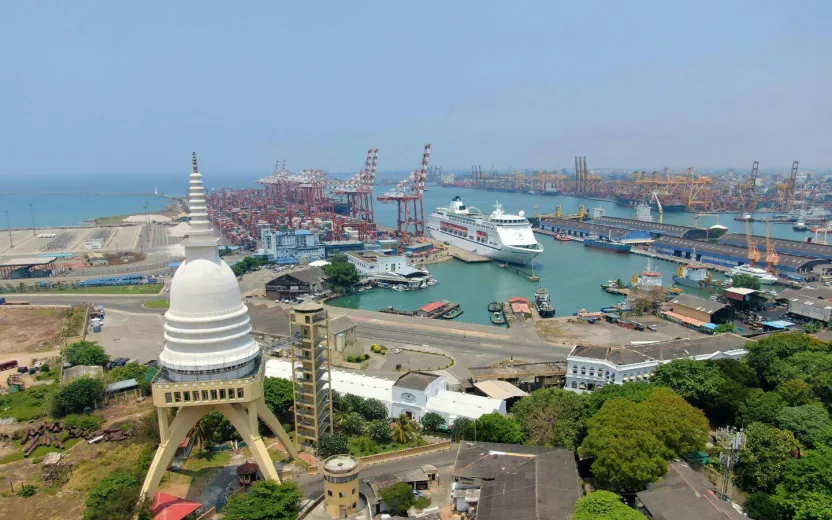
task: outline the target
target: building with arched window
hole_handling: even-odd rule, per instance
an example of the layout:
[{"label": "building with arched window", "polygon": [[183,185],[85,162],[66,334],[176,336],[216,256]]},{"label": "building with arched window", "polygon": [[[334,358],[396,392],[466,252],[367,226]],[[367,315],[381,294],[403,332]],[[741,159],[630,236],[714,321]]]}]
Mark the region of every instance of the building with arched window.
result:
[{"label": "building with arched window", "polygon": [[609,384],[650,381],[658,365],[678,359],[691,358],[698,360],[705,360],[729,358],[738,359],[747,354],[746,345],[750,340],[734,334],[722,334],[720,335],[618,347],[592,346],[575,346],[567,358],[566,389],[580,393],[591,391]]}]

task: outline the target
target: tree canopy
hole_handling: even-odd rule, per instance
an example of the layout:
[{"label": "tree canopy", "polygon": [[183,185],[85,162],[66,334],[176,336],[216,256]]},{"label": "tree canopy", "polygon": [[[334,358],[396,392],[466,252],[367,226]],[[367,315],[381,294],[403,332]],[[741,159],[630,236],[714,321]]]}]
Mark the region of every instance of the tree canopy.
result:
[{"label": "tree canopy", "polygon": [[346,255],[336,255],[329,259],[330,264],[323,267],[324,272],[330,285],[342,292],[349,292],[360,280],[360,276],[354,264],[349,262]]},{"label": "tree canopy", "polygon": [[348,453],[348,437],[342,433],[337,432],[332,434],[325,434],[320,437],[317,448],[318,456],[324,459],[334,455],[343,454]]},{"label": "tree canopy", "polygon": [[724,377],[722,371],[715,365],[692,359],[678,359],[669,363],[658,365],[655,374],[654,383],[669,387],[692,404],[701,407],[716,396],[724,383]]},{"label": "tree canopy", "polygon": [[65,361],[73,365],[106,365],[110,360],[110,356],[105,352],[103,348],[95,342],[89,341],[80,341],[71,344],[64,349],[63,354]]},{"label": "tree canopy", "polygon": [[591,493],[583,497],[577,501],[576,506],[575,513],[571,520],[646,520],[645,516],[624,504],[620,496],[612,492],[600,490]]},{"label": "tree canopy", "polygon": [[466,439],[476,439],[476,441],[515,444],[522,444],[524,441],[524,434],[521,425],[513,419],[495,412],[483,415],[471,423],[464,435]]},{"label": "tree canopy", "polygon": [[386,419],[378,419],[370,422],[367,427],[367,433],[372,440],[381,444],[390,442],[392,434],[390,424]]},{"label": "tree canopy", "polygon": [[364,418],[358,412],[351,412],[346,414],[341,422],[340,427],[341,431],[347,435],[354,436],[361,435],[364,431],[366,426]]},{"label": "tree canopy", "polygon": [[440,429],[440,427],[446,424],[444,417],[437,413],[433,412],[428,412],[421,416],[421,423],[423,427],[426,431],[434,432]]},{"label": "tree canopy", "polygon": [[808,448],[814,448],[819,435],[832,424],[828,413],[823,407],[815,405],[803,405],[796,407],[787,407],[782,409],[777,417],[777,424],[779,428],[791,432],[798,441]]},{"label": "tree canopy", "polygon": [[759,290],[761,286],[761,281],[757,278],[753,276],[745,274],[740,274],[732,277],[732,286],[738,288],[747,288],[757,290]]},{"label": "tree canopy", "polygon": [[792,518],[796,520],[818,520],[832,518],[832,448],[826,447],[811,451],[801,458],[789,460],[781,482],[776,488],[775,501],[785,513],[787,518]]},{"label": "tree canopy", "polygon": [[295,483],[290,481],[280,484],[266,480],[256,482],[247,493],[238,493],[230,497],[223,509],[223,518],[227,520],[297,520],[298,510],[303,494]]},{"label": "tree canopy", "polygon": [[409,508],[417,504],[417,499],[413,492],[411,485],[404,482],[400,482],[381,490],[381,498],[387,506],[392,514],[397,515],[406,515]]},{"label": "tree canopy", "polygon": [[362,415],[367,421],[380,420],[387,419],[388,417],[387,407],[380,400],[369,398],[361,401],[356,411]]},{"label": "tree canopy", "polygon": [[778,362],[802,352],[829,352],[831,348],[828,344],[808,335],[798,332],[792,332],[772,335],[756,342],[748,343],[748,354],[745,361],[757,374],[762,385],[767,389],[775,389],[779,384],[795,377],[784,377],[782,370],[787,367]]},{"label": "tree canopy", "polygon": [[772,425],[776,423],[777,417],[786,404],[782,397],[777,392],[767,392],[758,388],[749,390],[739,408],[738,414],[742,424],[749,424],[755,422],[760,422]]},{"label": "tree canopy", "polygon": [[528,434],[528,442],[535,445],[559,447],[572,450],[576,449],[582,438],[584,428],[585,400],[581,395],[565,390],[549,388],[536,390],[527,397],[517,402],[513,409],[513,414]]},{"label": "tree canopy", "polygon": [[55,417],[61,417],[71,413],[82,412],[86,407],[94,408],[96,400],[103,398],[104,385],[100,379],[87,376],[83,376],[73,380],[53,395],[51,414]]},{"label": "tree canopy", "polygon": [[291,380],[271,377],[264,378],[264,393],[266,404],[275,416],[279,418],[288,412],[294,401],[294,395]]},{"label": "tree canopy", "polygon": [[792,457],[792,452],[799,446],[792,433],[759,422],[750,424],[746,429],[746,446],[735,468],[735,482],[742,490],[753,493],[758,491],[771,492],[782,479],[788,463]]}]

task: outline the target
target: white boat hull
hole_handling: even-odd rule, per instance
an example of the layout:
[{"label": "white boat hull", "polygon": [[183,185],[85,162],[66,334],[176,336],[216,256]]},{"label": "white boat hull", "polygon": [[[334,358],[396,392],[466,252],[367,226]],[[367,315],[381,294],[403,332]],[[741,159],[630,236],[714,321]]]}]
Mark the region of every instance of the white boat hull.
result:
[{"label": "white boat hull", "polygon": [[482,243],[475,242],[428,227],[427,229],[431,238],[445,242],[464,250],[493,260],[502,263],[509,263],[523,265],[527,265],[537,256],[542,252],[542,248],[533,251],[531,250],[505,245],[497,247]]}]

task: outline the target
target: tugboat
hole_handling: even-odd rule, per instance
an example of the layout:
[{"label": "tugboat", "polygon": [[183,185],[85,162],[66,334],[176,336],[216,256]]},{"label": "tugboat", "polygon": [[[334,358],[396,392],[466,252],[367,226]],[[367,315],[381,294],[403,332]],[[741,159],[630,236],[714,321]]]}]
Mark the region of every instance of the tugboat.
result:
[{"label": "tugboat", "polygon": [[566,242],[571,241],[571,240],[568,236],[558,233],[554,235],[554,239],[557,241],[561,241]]},{"label": "tugboat", "polygon": [[503,307],[503,304],[499,302],[490,302],[487,307],[489,312],[491,313],[498,312],[502,311]]},{"label": "tugboat", "polygon": [[599,237],[596,235],[588,237],[583,242],[584,246],[589,247],[601,248],[618,253],[630,253],[632,246],[616,240],[611,239],[611,233],[609,237]]},{"label": "tugboat", "polygon": [[703,264],[695,262],[693,262],[685,266],[679,266],[676,276],[673,276],[673,282],[678,285],[693,288],[700,288],[708,284],[710,277],[707,266]]},{"label": "tugboat", "polygon": [[457,306],[448,312],[440,316],[442,319],[451,320],[456,318],[463,314],[464,311],[463,311],[461,307]]},{"label": "tugboat", "polygon": [[605,284],[601,284],[601,288],[605,290],[610,289],[623,289],[627,288],[625,284],[619,280],[608,280]]},{"label": "tugboat", "polygon": [[798,220],[793,226],[793,230],[796,231],[800,232],[804,232],[808,230],[808,228],[803,220]]},{"label": "tugboat", "polygon": [[504,315],[503,312],[493,312],[490,316],[490,320],[492,324],[497,325],[504,325],[506,324],[506,320]]},{"label": "tugboat", "polygon": [[551,306],[550,295],[548,290],[543,287],[541,287],[535,291],[535,306],[541,318],[547,318],[554,317],[556,310]]}]

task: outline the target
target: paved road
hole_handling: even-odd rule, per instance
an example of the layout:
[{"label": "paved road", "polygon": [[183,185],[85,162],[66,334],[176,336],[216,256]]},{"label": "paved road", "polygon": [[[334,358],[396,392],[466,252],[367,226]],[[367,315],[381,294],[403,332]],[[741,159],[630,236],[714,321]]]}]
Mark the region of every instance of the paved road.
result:
[{"label": "paved road", "polygon": [[109,295],[78,293],[69,294],[51,293],[27,293],[6,295],[6,299],[11,302],[20,301],[28,301],[35,305],[71,305],[86,302],[92,302],[103,305],[105,309],[110,308],[127,312],[133,312],[163,314],[166,310],[160,309],[146,309],[142,306],[146,301],[161,298],[159,294],[145,295]]},{"label": "paved road", "polygon": [[[430,464],[438,468],[453,466],[459,445],[453,445],[451,449],[429,454],[388,462],[371,465],[360,470],[360,478],[367,478],[395,472],[416,469],[426,464]],[[322,475],[311,476],[303,473],[297,482],[304,494],[308,498],[315,498],[321,496],[324,491]]]}]

